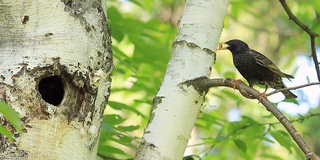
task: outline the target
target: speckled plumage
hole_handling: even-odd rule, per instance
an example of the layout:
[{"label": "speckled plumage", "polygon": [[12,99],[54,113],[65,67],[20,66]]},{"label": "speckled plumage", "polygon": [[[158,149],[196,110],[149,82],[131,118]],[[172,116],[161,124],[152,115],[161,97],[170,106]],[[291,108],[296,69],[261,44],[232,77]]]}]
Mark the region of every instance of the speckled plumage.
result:
[{"label": "speckled plumage", "polygon": [[[287,78],[295,78],[288,74],[281,72],[279,68],[270,60],[262,54],[254,50],[250,49],[246,43],[240,40],[235,39],[225,42],[226,48],[232,52],[233,58],[233,62],[235,66],[240,73],[248,82],[251,88],[255,84],[267,85],[275,89],[281,89],[286,87],[282,80],[282,77]],[[297,96],[292,93],[293,92],[287,91],[282,92],[286,98],[296,98]]]}]

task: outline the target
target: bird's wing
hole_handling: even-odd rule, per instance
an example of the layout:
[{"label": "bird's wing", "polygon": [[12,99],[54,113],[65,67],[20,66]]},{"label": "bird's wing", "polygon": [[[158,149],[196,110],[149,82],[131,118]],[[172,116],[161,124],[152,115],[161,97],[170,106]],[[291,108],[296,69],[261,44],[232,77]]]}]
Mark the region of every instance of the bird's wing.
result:
[{"label": "bird's wing", "polygon": [[250,54],[254,57],[255,61],[260,65],[268,69],[282,77],[291,78],[295,78],[292,76],[287,74],[280,71],[280,70],[272,61],[262,54],[254,50],[250,50]]}]

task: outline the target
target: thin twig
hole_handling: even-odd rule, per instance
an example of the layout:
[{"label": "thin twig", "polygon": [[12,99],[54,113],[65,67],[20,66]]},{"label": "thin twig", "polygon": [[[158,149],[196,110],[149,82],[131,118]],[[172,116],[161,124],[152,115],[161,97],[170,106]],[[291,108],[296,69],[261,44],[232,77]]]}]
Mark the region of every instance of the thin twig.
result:
[{"label": "thin twig", "polygon": [[315,44],[315,38],[319,36],[318,34],[314,32],[307,26],[298,19],[291,11],[289,7],[286,2],[286,0],[279,0],[283,7],[289,17],[289,19],[293,21],[295,23],[302,29],[310,36],[311,45],[311,49],[312,53],[311,55],[313,59],[317,75],[318,79],[319,83],[320,81],[320,75],[319,62],[317,58]]},{"label": "thin twig", "polygon": [[269,96],[279,92],[290,90],[293,90],[306,87],[309,86],[316,85],[320,85],[320,82],[312,82],[310,83],[301,85],[292,87],[285,88],[281,89],[275,90],[265,95],[268,96]]},{"label": "thin twig", "polygon": [[[267,98],[258,96],[261,94],[258,91],[248,86],[244,83],[242,81],[238,81],[227,78],[226,79],[222,78],[211,79],[203,78],[197,78],[199,79],[190,80],[185,82],[185,84],[191,85],[198,90],[202,92],[207,90],[212,87],[223,86],[225,86],[239,90],[242,94],[242,96],[244,92],[246,94],[253,95],[251,96],[257,100],[262,99],[259,101],[264,105],[266,109],[272,113],[280,122],[285,128],[291,136],[296,143],[304,153],[306,157],[307,160],[320,160],[320,158],[312,151],[292,124],[281,111],[270,102]],[[237,82],[238,85],[233,86]]]},{"label": "thin twig", "polygon": [[[260,123],[253,125],[252,124],[248,125],[244,125],[238,128],[234,131],[237,131],[251,127],[258,125],[266,125],[270,126],[280,124],[280,122],[278,121],[276,122],[272,122]],[[305,116],[301,116],[298,118],[290,120],[291,123],[296,122],[302,122],[307,119],[318,116],[320,116],[320,113],[311,114],[313,113],[306,115]]]}]

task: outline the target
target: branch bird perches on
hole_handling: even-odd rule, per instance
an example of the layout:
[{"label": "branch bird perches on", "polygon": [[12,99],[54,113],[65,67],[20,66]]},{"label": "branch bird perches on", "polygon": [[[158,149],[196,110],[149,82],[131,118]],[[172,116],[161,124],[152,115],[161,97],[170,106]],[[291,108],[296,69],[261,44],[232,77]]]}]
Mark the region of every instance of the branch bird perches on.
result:
[{"label": "branch bird perches on", "polygon": [[[266,97],[262,97],[262,99],[259,95],[260,93],[256,90],[248,86],[244,83],[241,80],[239,83],[239,81],[227,78],[222,78],[210,79],[203,77],[201,77],[196,79],[185,81],[184,83],[188,85],[192,85],[196,90],[201,91],[206,91],[212,87],[223,86],[224,86],[236,89],[243,95],[252,95],[252,97],[258,100],[262,103],[264,107],[274,115],[285,128],[296,143],[303,152],[305,155],[307,160],[320,160],[320,159],[310,148],[303,139],[299,133],[295,128],[293,125],[282,112],[269,101]],[[238,83],[237,86],[233,84]]]}]

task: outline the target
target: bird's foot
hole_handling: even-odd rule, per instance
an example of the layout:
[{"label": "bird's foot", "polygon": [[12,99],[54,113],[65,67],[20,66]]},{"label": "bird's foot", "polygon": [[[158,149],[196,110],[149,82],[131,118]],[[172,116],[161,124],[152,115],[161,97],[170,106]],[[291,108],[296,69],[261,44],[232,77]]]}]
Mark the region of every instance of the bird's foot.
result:
[{"label": "bird's foot", "polygon": [[259,102],[257,103],[259,103],[263,100],[261,99],[268,97],[266,95],[266,91],[263,92],[258,94],[259,100],[258,98]]},{"label": "bird's foot", "polygon": [[244,83],[243,82],[241,79],[237,79],[237,81],[236,79],[233,85],[233,89],[235,90],[237,86],[237,84],[238,86],[240,82]]}]

